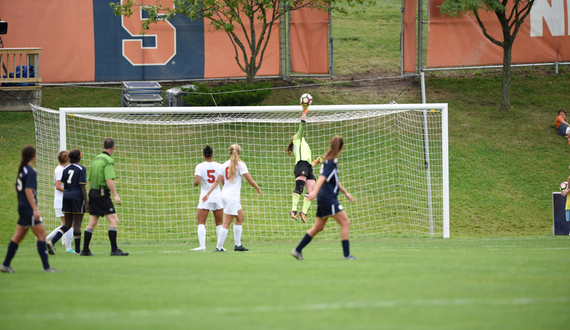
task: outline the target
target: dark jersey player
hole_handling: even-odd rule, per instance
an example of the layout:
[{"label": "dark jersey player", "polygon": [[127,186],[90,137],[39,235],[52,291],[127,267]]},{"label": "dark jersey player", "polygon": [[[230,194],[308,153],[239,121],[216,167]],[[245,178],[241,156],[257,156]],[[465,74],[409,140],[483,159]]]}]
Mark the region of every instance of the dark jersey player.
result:
[{"label": "dark jersey player", "polygon": [[19,218],[15,232],[8,246],[6,257],[2,265],[0,265],[0,271],[7,273],[14,273],[14,271],[10,266],[11,261],[15,255],[19,245],[26,235],[30,228],[37,238],[37,249],[42,261],[44,272],[57,272],[49,264],[45,239],[46,237],[45,228],[40,216],[37,204],[36,194],[37,188],[37,176],[36,172],[32,166],[35,162],[36,158],[36,149],[32,146],[27,146],[22,149],[21,161],[16,182],[16,187],[18,202],[18,208]]},{"label": "dark jersey player", "polygon": [[80,254],[81,232],[81,225],[84,215],[89,209],[86,187],[86,182],[87,172],[85,167],[79,164],[81,160],[81,153],[79,149],[72,149],[69,153],[70,164],[65,167],[63,171],[61,181],[64,187],[63,198],[62,211],[64,215],[65,225],[61,226],[51,242],[46,243],[50,254],[54,254],[54,245],[73,225],[73,229],[76,253]]},{"label": "dark jersey player", "polygon": [[350,202],[354,200],[350,193],[345,189],[339,181],[337,163],[337,158],[340,154],[343,148],[343,139],[339,136],[332,137],[330,148],[326,154],[319,178],[313,191],[306,197],[311,200],[317,197],[317,213],[315,223],[307,232],[297,247],[291,251],[291,255],[299,260],[303,260],[302,250],[312,239],[317,234],[323,230],[329,217],[333,218],[338,222],[341,227],[341,239],[343,251],[343,259],[352,260],[357,260],[354,256],[350,255],[349,242],[349,230],[350,222],[342,206],[338,201],[338,195],[339,191],[343,192]]}]

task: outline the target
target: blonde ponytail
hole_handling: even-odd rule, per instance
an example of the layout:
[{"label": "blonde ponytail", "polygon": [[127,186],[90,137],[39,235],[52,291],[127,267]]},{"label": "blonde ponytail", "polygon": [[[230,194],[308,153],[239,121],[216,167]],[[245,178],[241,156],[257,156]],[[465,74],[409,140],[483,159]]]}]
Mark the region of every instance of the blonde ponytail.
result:
[{"label": "blonde ponytail", "polygon": [[239,156],[241,152],[241,148],[238,144],[234,144],[230,146],[229,153],[231,157],[230,159],[229,172],[229,179],[232,183],[235,176],[236,168],[238,165],[240,160]]}]

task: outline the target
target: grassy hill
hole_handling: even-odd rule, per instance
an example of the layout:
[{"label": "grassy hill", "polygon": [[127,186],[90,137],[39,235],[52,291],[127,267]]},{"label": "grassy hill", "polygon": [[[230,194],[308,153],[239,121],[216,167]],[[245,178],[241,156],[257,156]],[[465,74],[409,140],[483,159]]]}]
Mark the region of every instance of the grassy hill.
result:
[{"label": "grassy hill", "polygon": [[[533,69],[516,68],[513,73],[512,92],[512,110],[506,113],[498,113],[501,79],[499,71],[477,71],[453,73],[431,73],[427,75],[427,102],[449,102],[450,197],[451,237],[490,236],[550,235],[552,226],[551,194],[568,176],[570,146],[553,130],[557,109],[570,110],[570,68],[563,67],[557,76],[551,68]],[[334,17],[335,55],[335,73],[343,75],[340,79],[357,75],[374,76],[397,75],[399,70],[399,5],[380,5],[364,14]],[[33,119],[31,113],[0,113],[0,242],[6,242],[12,234],[17,214],[13,187],[21,146],[34,142]],[[394,86],[385,82],[376,81],[370,86],[356,86],[351,84],[280,90],[275,91],[265,104],[282,104],[295,102],[300,92],[308,92],[319,97],[319,104],[385,103],[395,98],[407,83]],[[66,106],[120,106],[120,89],[55,87],[43,89],[44,106],[57,109]],[[421,101],[417,85],[412,85],[397,99],[397,103],[416,103]]]}]

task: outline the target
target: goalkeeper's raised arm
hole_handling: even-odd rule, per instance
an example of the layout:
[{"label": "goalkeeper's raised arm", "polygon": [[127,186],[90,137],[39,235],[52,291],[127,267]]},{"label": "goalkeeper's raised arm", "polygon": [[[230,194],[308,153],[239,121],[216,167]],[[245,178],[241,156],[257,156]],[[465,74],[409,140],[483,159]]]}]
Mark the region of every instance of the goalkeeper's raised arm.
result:
[{"label": "goalkeeper's raised arm", "polygon": [[[291,157],[294,153],[296,163],[294,168],[295,184],[292,197],[292,207],[290,213],[293,219],[298,220],[298,203],[305,186],[307,189],[307,193],[309,193],[314,189],[315,183],[315,177],[313,173],[312,163],[311,150],[305,138],[306,120],[308,106],[303,106],[303,111],[298,131],[291,139],[286,149],[286,153]],[[300,215],[302,221],[306,223],[306,215],[312,203],[305,198],[303,208]]]}]

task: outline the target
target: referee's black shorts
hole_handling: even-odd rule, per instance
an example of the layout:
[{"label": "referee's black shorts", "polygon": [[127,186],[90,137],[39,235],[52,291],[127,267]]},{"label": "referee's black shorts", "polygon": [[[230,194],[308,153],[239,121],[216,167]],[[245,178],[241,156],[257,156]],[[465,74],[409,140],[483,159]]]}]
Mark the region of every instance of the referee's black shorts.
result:
[{"label": "referee's black shorts", "polygon": [[313,169],[310,163],[306,161],[300,161],[295,165],[294,172],[295,177],[298,177],[302,175],[306,177],[307,180],[316,180],[316,179],[313,173]]},{"label": "referee's black shorts", "polygon": [[89,211],[90,215],[100,216],[104,216],[110,214],[115,214],[116,212],[114,206],[110,197],[110,190],[104,190],[104,196],[101,195],[101,190],[90,189],[89,194]]}]

